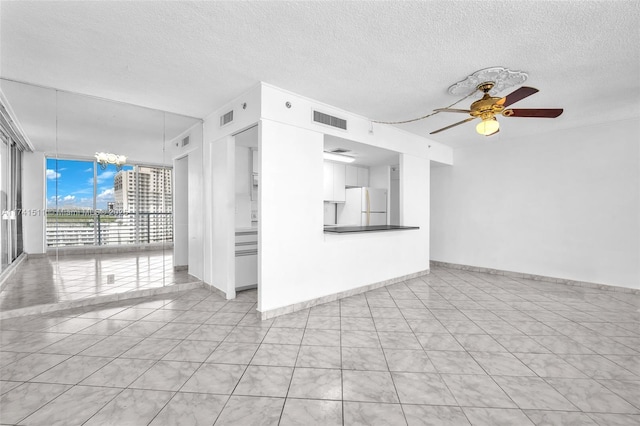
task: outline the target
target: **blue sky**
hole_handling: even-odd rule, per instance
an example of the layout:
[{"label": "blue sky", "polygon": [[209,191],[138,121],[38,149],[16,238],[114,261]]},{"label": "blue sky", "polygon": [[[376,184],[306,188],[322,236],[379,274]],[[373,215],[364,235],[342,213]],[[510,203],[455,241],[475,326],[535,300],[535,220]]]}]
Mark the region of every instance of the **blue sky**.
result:
[{"label": "blue sky", "polygon": [[[94,161],[69,160],[48,158],[46,164],[47,192],[47,208],[53,208],[57,207],[66,209],[71,208],[92,208],[94,192],[93,184],[94,178]],[[107,169],[103,170],[97,166],[97,209],[107,209],[107,203],[115,201],[114,196],[113,182],[117,171],[115,165],[108,165]],[[122,170],[133,170],[133,166],[124,166]]]}]

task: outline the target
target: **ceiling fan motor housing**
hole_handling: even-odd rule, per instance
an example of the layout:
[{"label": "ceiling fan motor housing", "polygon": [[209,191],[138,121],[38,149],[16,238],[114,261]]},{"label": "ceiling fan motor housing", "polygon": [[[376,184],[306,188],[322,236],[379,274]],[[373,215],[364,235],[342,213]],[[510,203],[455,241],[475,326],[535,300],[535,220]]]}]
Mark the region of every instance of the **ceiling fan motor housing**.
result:
[{"label": "ceiling fan motor housing", "polygon": [[484,120],[492,119],[496,114],[500,114],[504,110],[504,106],[497,102],[502,98],[489,96],[489,92],[494,86],[494,82],[485,82],[478,85],[477,89],[484,92],[484,96],[479,100],[472,103],[470,107],[470,115],[474,117],[478,117]]}]

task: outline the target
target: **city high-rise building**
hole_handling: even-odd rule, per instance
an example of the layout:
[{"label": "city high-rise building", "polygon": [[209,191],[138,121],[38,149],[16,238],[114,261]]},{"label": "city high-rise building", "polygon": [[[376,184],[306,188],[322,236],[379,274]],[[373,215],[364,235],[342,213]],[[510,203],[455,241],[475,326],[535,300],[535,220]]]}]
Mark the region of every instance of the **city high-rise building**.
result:
[{"label": "city high-rise building", "polygon": [[116,174],[114,182],[115,210],[127,213],[150,213],[163,212],[167,213],[172,211],[172,170],[166,168],[138,167],[137,171],[133,170],[121,171]]}]

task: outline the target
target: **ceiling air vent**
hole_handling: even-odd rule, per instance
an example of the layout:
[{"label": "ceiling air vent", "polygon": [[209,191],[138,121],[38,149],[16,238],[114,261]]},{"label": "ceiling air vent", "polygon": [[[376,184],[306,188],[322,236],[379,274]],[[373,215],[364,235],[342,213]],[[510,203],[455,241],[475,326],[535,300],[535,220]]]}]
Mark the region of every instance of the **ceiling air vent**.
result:
[{"label": "ceiling air vent", "polygon": [[343,119],[336,117],[314,110],[313,113],[313,121],[319,123],[327,125],[345,130],[347,130],[347,121]]},{"label": "ceiling air vent", "polygon": [[186,137],[182,139],[181,144],[182,147],[189,145],[190,141],[190,140],[189,136],[186,136]]},{"label": "ceiling air vent", "polygon": [[221,127],[233,121],[233,110],[232,110],[221,116],[220,117],[220,125]]}]

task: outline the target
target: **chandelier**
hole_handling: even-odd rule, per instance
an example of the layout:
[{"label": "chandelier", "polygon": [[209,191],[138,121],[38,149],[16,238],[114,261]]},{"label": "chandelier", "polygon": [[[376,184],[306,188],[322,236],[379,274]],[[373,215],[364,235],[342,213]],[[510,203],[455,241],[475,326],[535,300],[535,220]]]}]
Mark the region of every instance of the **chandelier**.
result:
[{"label": "chandelier", "polygon": [[126,156],[109,153],[101,152],[96,152],[95,157],[97,162],[100,166],[102,170],[105,170],[109,164],[114,164],[118,171],[122,170],[123,165],[125,164],[127,159]]}]

